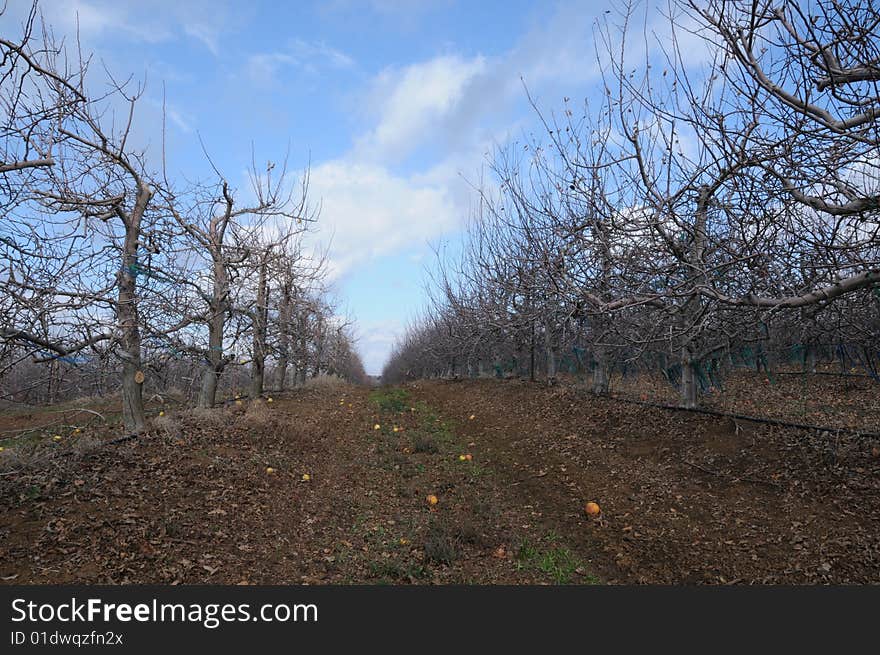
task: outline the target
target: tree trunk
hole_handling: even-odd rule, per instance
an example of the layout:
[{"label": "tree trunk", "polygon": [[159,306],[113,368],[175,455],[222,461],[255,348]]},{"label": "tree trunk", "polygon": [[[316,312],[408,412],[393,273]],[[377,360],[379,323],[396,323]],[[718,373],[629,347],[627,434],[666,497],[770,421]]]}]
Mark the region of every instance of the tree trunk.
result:
[{"label": "tree trunk", "polygon": [[555,381],[557,375],[556,356],[555,350],[553,346],[549,330],[545,329],[546,366],[547,368],[547,383],[552,385]]},{"label": "tree trunk", "polygon": [[49,374],[47,396],[47,400],[49,405],[55,404],[57,397],[57,392],[60,385],[60,367],[58,361],[56,360],[49,365]]},{"label": "tree trunk", "polygon": [[276,392],[281,392],[285,390],[288,365],[289,364],[287,355],[282,354],[279,359],[275,372],[274,388]]},{"label": "tree trunk", "polygon": [[290,334],[292,306],[292,292],[289,286],[285,286],[282,290],[278,315],[279,339],[279,354],[275,376],[274,389],[279,392],[283,391],[285,386],[287,370],[290,358],[290,345],[291,339]]},{"label": "tree trunk", "polygon": [[696,378],[693,361],[689,352],[686,349],[682,354],[682,363],[681,395],[682,407],[692,409],[697,407],[697,387]]},{"label": "tree trunk", "polygon": [[212,408],[215,404],[219,377],[225,365],[223,350],[223,338],[228,299],[228,280],[224,263],[218,254],[213,263],[214,288],[210,306],[211,315],[208,320],[209,340],[209,349],[206,358],[206,367],[203,374],[202,384],[198,401],[198,408]]},{"label": "tree trunk", "polygon": [[807,354],[806,363],[807,369],[811,374],[816,372],[817,357],[816,359],[816,350],[814,346],[807,346]]},{"label": "tree trunk", "polygon": [[202,383],[197,404],[198,408],[209,408],[213,407],[216,401],[216,394],[219,378],[218,373],[212,365],[205,368],[202,379]]},{"label": "tree trunk", "polygon": [[530,354],[529,375],[530,382],[535,382],[535,329],[534,320],[531,323],[531,329],[529,350]]},{"label": "tree trunk", "polygon": [[609,390],[608,367],[608,356],[604,349],[600,348],[595,351],[596,363],[592,378],[592,392],[601,395],[607,394]]},{"label": "tree trunk", "polygon": [[250,399],[257,400],[263,393],[264,383],[266,348],[266,327],[268,294],[267,281],[267,260],[265,256],[260,265],[259,273],[256,303],[253,316],[253,332],[251,381]]},{"label": "tree trunk", "polygon": [[121,337],[120,356],[123,362],[122,371],[123,421],[124,429],[131,434],[139,434],[143,432],[146,424],[143,401],[142,384],[137,381],[138,373],[142,371],[141,352],[141,340],[137,306],[136,279],[138,271],[138,247],[141,221],[153,191],[142,181],[138,187],[135,206],[125,221],[125,237],[123,248],[122,265],[118,275],[117,323]]},{"label": "tree trunk", "polygon": [[[685,302],[682,308],[682,329],[681,363],[682,369],[681,392],[682,406],[686,408],[696,408],[698,404],[698,394],[694,355],[694,342],[699,333],[698,319],[702,312],[702,297],[695,291]],[[695,218],[693,243],[688,253],[688,263],[691,269],[700,272],[696,282],[705,284],[706,280],[704,259],[707,240],[708,207],[714,191],[708,186],[704,185],[699,188]]]}]

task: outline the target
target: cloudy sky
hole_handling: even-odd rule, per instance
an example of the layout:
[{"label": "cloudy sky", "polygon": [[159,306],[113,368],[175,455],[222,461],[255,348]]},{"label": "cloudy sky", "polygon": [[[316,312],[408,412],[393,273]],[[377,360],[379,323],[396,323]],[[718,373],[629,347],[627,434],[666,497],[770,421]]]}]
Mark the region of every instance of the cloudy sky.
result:
[{"label": "cloudy sky", "polygon": [[[594,41],[594,21],[606,17],[612,3],[438,0],[327,0],[320,2],[197,0],[42,0],[41,7],[48,22],[71,43],[78,26],[82,48],[94,53],[93,74],[105,65],[115,76],[146,80],[146,93],[136,116],[142,140],[159,140],[164,92],[169,169],[194,179],[206,173],[199,135],[221,170],[244,189],[253,146],[258,161],[281,160],[289,146],[291,168],[300,169],[311,161],[311,196],[321,207],[318,239],[330,245],[330,267],[341,306],[357,321],[358,345],[369,373],[379,373],[395,336],[424,303],[425,271],[438,244],[453,247],[474,200],[473,188],[487,154],[496,146],[536,129],[536,115],[525,99],[524,83],[543,110],[560,109],[564,97],[581,98],[595,90],[598,77]],[[9,34],[30,2],[12,0],[1,29]]]}]

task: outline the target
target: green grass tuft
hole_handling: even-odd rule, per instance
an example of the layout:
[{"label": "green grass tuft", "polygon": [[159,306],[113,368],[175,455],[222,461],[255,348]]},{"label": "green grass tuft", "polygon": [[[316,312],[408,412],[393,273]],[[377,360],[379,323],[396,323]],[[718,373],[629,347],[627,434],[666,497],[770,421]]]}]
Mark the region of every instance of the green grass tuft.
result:
[{"label": "green grass tuft", "polygon": [[[517,567],[521,569],[535,569],[547,575],[557,584],[571,584],[576,573],[580,575],[579,568],[582,572],[585,566],[569,549],[562,546],[556,546],[543,549],[527,541],[521,544],[516,554]],[[595,576],[588,574],[583,576],[583,582],[587,584],[596,584],[600,581]],[[559,541],[559,536],[551,532],[545,540],[549,545]]]},{"label": "green grass tuft", "polygon": [[386,389],[384,388],[375,390],[370,393],[370,401],[377,405],[380,410],[391,412],[401,412],[408,411],[410,405],[408,392],[403,389],[396,388]]}]

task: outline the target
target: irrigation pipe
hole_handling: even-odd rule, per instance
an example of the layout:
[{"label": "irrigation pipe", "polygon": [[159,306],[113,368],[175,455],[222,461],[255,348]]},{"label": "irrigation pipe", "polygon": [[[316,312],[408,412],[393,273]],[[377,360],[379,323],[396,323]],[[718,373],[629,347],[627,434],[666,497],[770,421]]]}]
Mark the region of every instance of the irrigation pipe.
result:
[{"label": "irrigation pipe", "polygon": [[851,434],[860,438],[880,439],[880,433],[849,428],[842,428],[796,423],[777,419],[739,414],[704,408],[687,408],[676,405],[639,400],[609,395],[608,398],[616,401],[670,410],[684,411],[759,423],[788,427],[805,430],[815,430],[838,434],[842,433]]}]

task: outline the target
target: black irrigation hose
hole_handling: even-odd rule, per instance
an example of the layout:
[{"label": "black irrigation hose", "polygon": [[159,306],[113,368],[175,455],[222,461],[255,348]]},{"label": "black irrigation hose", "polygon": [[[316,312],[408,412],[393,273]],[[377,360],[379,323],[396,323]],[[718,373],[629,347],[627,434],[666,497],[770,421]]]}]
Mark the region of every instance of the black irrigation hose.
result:
[{"label": "black irrigation hose", "polygon": [[799,375],[820,375],[838,377],[846,377],[861,378],[874,379],[872,375],[864,374],[845,373],[823,372],[818,371],[814,372],[802,372],[780,371],[775,371],[773,375],[790,375],[794,376]]},{"label": "black irrigation hose", "polygon": [[719,411],[706,408],[687,408],[676,405],[644,401],[609,395],[608,398],[621,402],[665,409],[692,412],[753,422],[788,427],[805,430],[814,430],[832,433],[842,433],[851,434],[855,437],[873,439],[880,439],[880,433],[847,428],[838,428],[808,424],[795,423],[778,419],[766,418]]}]

